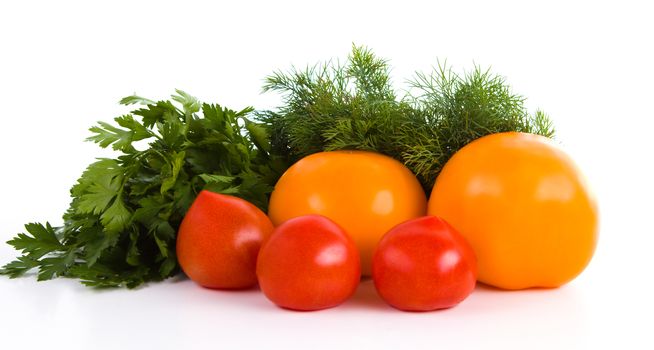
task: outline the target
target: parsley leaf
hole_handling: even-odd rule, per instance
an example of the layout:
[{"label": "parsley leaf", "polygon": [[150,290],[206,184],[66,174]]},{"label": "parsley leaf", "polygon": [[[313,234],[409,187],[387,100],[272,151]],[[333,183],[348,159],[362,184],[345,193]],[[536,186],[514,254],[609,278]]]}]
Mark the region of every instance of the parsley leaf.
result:
[{"label": "parsley leaf", "polygon": [[56,235],[54,228],[48,223],[45,225],[37,223],[25,224],[25,228],[28,234],[22,233],[18,234],[16,237],[7,242],[8,244],[12,245],[15,249],[23,251],[25,256],[34,259],[38,259],[51,252],[61,251],[64,247]]}]

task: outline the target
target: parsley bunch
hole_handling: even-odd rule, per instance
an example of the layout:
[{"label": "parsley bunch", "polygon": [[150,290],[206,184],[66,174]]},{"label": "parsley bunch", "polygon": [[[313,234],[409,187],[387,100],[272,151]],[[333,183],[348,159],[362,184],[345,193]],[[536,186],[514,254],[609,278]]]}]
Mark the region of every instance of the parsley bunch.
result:
[{"label": "parsley bunch", "polygon": [[[38,269],[38,280],[45,280],[60,276],[78,278],[87,286],[106,287],[124,286],[132,288],[148,281],[162,280],[179,272],[175,251],[176,231],[183,217],[199,191],[205,189],[244,198],[266,211],[268,196],[281,172],[285,169],[284,163],[271,154],[266,128],[248,118],[253,111],[250,107],[238,112],[213,104],[202,104],[192,96],[178,90],[171,100],[155,102],[135,95],[120,100],[123,105],[142,104],[142,108],[114,119],[117,125],[101,122],[89,130],[94,134],[87,139],[105,148],[110,146],[121,154],[115,159],[99,159],[88,167],[71,190],[72,200],[61,227],[54,227],[49,224],[32,223],[25,226],[26,233],[21,233],[7,243],[23,252],[21,257],[3,267],[0,273],[17,277],[32,269]],[[139,141],[147,142],[143,151],[138,149]]]}]

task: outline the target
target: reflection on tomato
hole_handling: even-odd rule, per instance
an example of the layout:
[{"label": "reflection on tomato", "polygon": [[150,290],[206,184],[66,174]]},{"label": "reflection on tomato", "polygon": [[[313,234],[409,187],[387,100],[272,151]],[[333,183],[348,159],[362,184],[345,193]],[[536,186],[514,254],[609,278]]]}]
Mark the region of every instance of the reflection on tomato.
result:
[{"label": "reflection on tomato", "polygon": [[583,271],[593,255],[597,239],[597,211],[596,204],[585,180],[569,156],[547,138],[535,135],[519,133],[503,133],[486,136],[470,143],[454,155],[443,168],[435,184],[429,203],[429,214],[442,217],[458,230],[470,242],[477,255],[480,281],[498,287],[508,289],[519,289],[533,287],[557,287],[570,281]]},{"label": "reflection on tomato", "polygon": [[240,198],[202,190],[190,207],[179,229],[176,246],[177,258],[182,269],[190,279],[204,287],[224,289],[246,288],[256,284],[256,260],[261,245],[273,231],[272,223],[262,211],[252,204]]},{"label": "reflection on tomato", "polygon": [[357,244],[361,257],[363,275],[370,275],[372,254],[380,238],[392,227],[404,221],[424,215],[426,210],[426,198],[420,184],[410,170],[394,159],[377,153],[361,151],[335,151],[317,153],[303,158],[287,170],[277,183],[271,197],[269,208],[269,216],[274,224],[278,225],[291,218],[309,214],[319,214],[328,217],[344,228]]},{"label": "reflection on tomato", "polygon": [[359,254],[354,243],[344,230],[328,218],[317,215],[308,215],[288,220],[276,228],[269,240],[265,243],[260,252],[257,265],[257,274],[260,286],[266,297],[281,307],[297,310],[318,310],[339,305],[353,294],[360,280],[361,275]]}]

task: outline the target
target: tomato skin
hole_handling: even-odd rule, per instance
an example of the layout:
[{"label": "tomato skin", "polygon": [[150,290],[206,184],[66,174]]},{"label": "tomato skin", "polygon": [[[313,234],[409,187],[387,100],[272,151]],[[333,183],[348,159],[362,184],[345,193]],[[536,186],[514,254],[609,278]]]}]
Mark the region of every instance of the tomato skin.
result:
[{"label": "tomato skin", "polygon": [[240,198],[202,190],[189,209],[180,226],[176,244],[177,258],[182,269],[190,279],[207,288],[226,289],[239,289],[256,285],[256,261],[261,245],[270,235],[274,228],[267,216],[254,205]]},{"label": "tomato skin", "polygon": [[372,255],[377,244],[383,235],[394,226],[404,221],[426,214],[427,200],[419,182],[409,169],[394,159],[378,153],[362,151],[333,151],[313,154],[302,159],[289,168],[278,181],[271,196],[269,208],[269,215],[274,225],[278,225],[291,218],[309,214],[318,214],[328,217],[345,229],[355,242],[359,250],[363,275],[370,275]]},{"label": "tomato skin", "polygon": [[426,216],[405,222],[395,227],[384,236],[375,252],[373,263],[373,280],[379,295],[389,304],[398,309],[408,311],[428,311],[452,307],[464,300],[476,288],[477,268],[474,252],[465,239],[451,226],[446,221],[434,216]]},{"label": "tomato skin", "polygon": [[289,220],[277,227],[270,238],[261,249],[257,264],[257,272],[260,288],[269,300],[284,308],[307,311],[323,309],[339,305],[350,297],[357,288],[361,275],[360,259],[354,242],[341,227],[329,219],[319,215],[306,215]]},{"label": "tomato skin", "polygon": [[534,287],[557,287],[570,281],[583,271],[594,253],[597,239],[597,207],[588,185],[570,157],[549,139],[541,136],[512,132],[489,135],[472,142],[457,152],[445,165],[436,181],[429,203],[428,214],[441,216],[457,229],[469,241],[476,253],[479,264],[479,281],[505,289],[520,289]]}]

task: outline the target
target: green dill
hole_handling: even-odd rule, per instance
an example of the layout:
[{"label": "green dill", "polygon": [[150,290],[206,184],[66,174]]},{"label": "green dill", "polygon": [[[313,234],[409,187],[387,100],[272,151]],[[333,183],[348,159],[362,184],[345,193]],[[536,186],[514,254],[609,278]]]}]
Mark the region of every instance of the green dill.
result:
[{"label": "green dill", "polygon": [[345,64],[329,62],[300,70],[294,68],[287,72],[277,72],[266,78],[264,90],[282,93],[284,104],[276,110],[257,113],[269,129],[273,151],[287,158],[290,163],[314,152],[346,149],[369,150],[383,153],[401,161],[417,175],[428,194],[441,168],[454,153],[468,143],[482,136],[498,132],[515,131],[534,133],[552,137],[554,132],[550,121],[542,111],[531,114],[525,109],[523,97],[513,93],[503,78],[477,67],[467,74],[457,75],[450,68],[440,64],[430,74],[418,73],[409,81],[405,94],[400,97],[393,88],[388,61],[377,57],[369,49],[354,46]]}]

